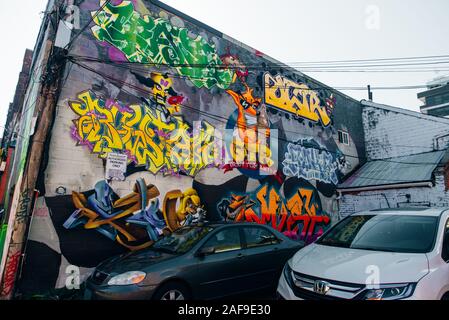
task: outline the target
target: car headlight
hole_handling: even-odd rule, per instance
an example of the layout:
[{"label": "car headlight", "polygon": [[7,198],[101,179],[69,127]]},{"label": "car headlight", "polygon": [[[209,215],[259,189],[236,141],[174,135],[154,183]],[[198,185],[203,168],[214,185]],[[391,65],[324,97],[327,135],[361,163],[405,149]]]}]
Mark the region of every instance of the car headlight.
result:
[{"label": "car headlight", "polygon": [[397,284],[393,285],[382,285],[378,287],[380,288],[366,290],[362,295],[362,300],[398,300],[408,298],[413,295],[416,285],[417,284]]},{"label": "car headlight", "polygon": [[129,285],[141,283],[145,278],[146,277],[146,273],[139,271],[131,271],[115,276],[109,280],[108,285],[112,286],[116,286]]},{"label": "car headlight", "polygon": [[283,274],[286,281],[288,285],[292,288],[294,287],[294,285],[292,275],[292,270],[289,264],[289,262],[287,262],[283,270]]}]

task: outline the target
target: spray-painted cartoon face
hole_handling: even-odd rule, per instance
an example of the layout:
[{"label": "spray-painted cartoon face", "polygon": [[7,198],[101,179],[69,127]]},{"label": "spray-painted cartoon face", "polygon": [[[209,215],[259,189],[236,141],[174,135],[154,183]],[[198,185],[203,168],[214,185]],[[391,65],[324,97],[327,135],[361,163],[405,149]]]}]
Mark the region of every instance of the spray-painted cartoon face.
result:
[{"label": "spray-painted cartoon face", "polygon": [[249,74],[249,72],[247,68],[240,61],[237,55],[227,54],[220,57],[224,65],[234,71],[233,83],[235,82],[238,77],[240,79],[242,83],[246,83],[246,80]]},{"label": "spray-painted cartoon face", "polygon": [[183,101],[184,101],[184,97],[178,94],[173,88],[173,80],[166,75],[158,73],[151,73],[150,78],[145,77],[136,73],[132,72],[135,75],[139,82],[152,89],[150,99],[158,105],[162,107],[167,109],[170,114],[180,112],[180,107]]},{"label": "spray-painted cartoon face", "polygon": [[154,100],[159,104],[165,105],[166,101],[167,103],[167,98],[169,94],[169,90],[171,89],[173,84],[171,79],[167,78],[160,74],[156,73],[152,73],[150,78],[154,81],[154,86],[152,90],[154,96]]},{"label": "spray-painted cartoon face", "polygon": [[243,94],[235,92],[236,91],[229,90],[225,91],[232,97],[240,112],[244,111],[246,113],[252,116],[256,116],[258,115],[258,111],[262,101],[263,100],[259,98],[255,98],[253,95],[253,90],[248,87],[247,86],[247,90]]},{"label": "spray-painted cartoon face", "polygon": [[227,221],[242,221],[245,210],[251,208],[255,203],[247,196],[231,195],[231,200],[223,200],[219,205],[223,218]]}]

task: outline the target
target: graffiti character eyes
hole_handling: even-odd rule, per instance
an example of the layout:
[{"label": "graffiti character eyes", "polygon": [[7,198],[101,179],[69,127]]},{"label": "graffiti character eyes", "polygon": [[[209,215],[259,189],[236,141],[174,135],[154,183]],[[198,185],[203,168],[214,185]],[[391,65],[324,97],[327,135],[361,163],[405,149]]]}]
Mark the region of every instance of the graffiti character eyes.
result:
[{"label": "graffiti character eyes", "polygon": [[242,106],[244,109],[248,109],[250,106],[250,105],[246,100],[242,99],[241,98],[240,102]]}]

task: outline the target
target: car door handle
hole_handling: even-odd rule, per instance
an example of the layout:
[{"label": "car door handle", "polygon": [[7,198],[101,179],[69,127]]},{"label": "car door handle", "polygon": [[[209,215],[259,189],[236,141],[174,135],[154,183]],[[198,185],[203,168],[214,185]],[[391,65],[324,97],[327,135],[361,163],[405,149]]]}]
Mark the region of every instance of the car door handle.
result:
[{"label": "car door handle", "polygon": [[243,259],[244,257],[244,255],[240,253],[240,254],[237,255],[237,259]]},{"label": "car door handle", "polygon": [[280,248],[276,247],[271,251],[279,251],[279,249]]}]

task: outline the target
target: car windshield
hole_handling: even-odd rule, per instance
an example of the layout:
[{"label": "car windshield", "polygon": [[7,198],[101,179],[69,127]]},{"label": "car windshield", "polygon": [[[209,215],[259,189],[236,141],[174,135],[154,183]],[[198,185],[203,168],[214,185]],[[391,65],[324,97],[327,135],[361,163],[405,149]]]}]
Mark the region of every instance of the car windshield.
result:
[{"label": "car windshield", "polygon": [[422,216],[398,215],[356,215],[347,218],[339,223],[321,238],[317,242],[317,244],[329,246],[355,249],[402,253],[427,253],[432,251],[435,240],[438,222],[438,217]]},{"label": "car windshield", "polygon": [[173,254],[183,254],[189,251],[192,247],[213,230],[213,227],[186,227],[178,230],[173,233],[162,238],[155,243],[151,248],[152,249],[158,251],[162,251]]}]

